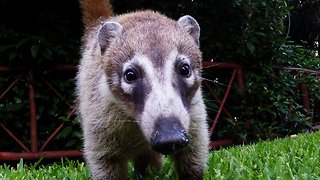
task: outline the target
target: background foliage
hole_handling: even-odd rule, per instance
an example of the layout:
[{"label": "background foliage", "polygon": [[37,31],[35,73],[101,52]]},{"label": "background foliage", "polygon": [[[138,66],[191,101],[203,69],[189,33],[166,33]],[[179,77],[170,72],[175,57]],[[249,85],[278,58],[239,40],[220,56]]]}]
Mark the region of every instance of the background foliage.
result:
[{"label": "background foliage", "polygon": [[[47,150],[81,148],[81,135],[78,121],[73,115],[70,121],[67,118],[67,113],[71,110],[66,102],[72,105],[74,104],[74,71],[55,71],[52,69],[55,65],[69,63],[77,63],[79,59],[79,54],[81,34],[81,22],[79,5],[77,1],[57,1],[53,0],[43,1],[38,0],[28,1],[18,1],[0,0],[0,66],[8,66],[14,68],[13,72],[0,74],[0,90],[1,94],[17,77],[22,77],[0,101],[0,122],[6,125],[17,137],[22,139],[23,143],[28,147],[30,142],[29,125],[30,114],[28,96],[29,83],[33,85],[36,92],[37,118],[39,141],[39,148],[54,130],[64,121],[65,127],[48,145]],[[20,149],[8,136],[5,132],[1,130],[0,134],[2,141],[0,141],[0,151],[20,151]],[[49,88],[45,81],[49,82],[61,95],[61,97],[57,96],[52,89]],[[28,70],[33,70],[33,79],[28,76]]]},{"label": "background foliage", "polygon": [[320,35],[320,30],[319,32],[320,26],[320,1],[318,0],[310,0],[306,1],[294,0],[289,0],[288,2],[294,9],[291,14],[290,25],[291,23],[290,33],[291,39],[300,44],[310,49],[318,50],[318,54],[320,51],[319,41]]},{"label": "background foliage", "polygon": [[[318,48],[317,43],[319,36],[319,22],[314,20],[320,15],[309,9],[319,9],[319,1],[306,1],[302,4],[293,0],[259,0],[255,1],[235,0],[194,0],[166,1],[144,0],[113,0],[115,14],[119,14],[138,9],[153,9],[161,12],[176,20],[183,15],[189,14],[197,19],[201,27],[201,48],[204,60],[212,60],[223,62],[231,62],[241,64],[245,71],[245,92],[241,92],[235,84],[225,106],[237,119],[230,119],[223,115],[219,121],[213,138],[218,139],[228,137],[247,142],[261,138],[269,138],[274,136],[290,134],[308,130],[314,125],[319,124],[319,102],[320,98],[319,79],[317,75],[284,71],[274,71],[272,66],[290,66],[320,70],[319,59],[315,57],[313,50]],[[27,145],[29,136],[27,131],[29,127],[28,83],[32,81],[37,91],[36,101],[38,106],[37,113],[37,119],[39,126],[39,133],[45,137],[63,121],[67,127],[57,135],[48,148],[81,148],[81,135],[78,120],[72,117],[71,121],[66,118],[66,114],[70,109],[64,105],[65,99],[74,104],[73,90],[74,86],[74,72],[56,72],[49,69],[55,65],[66,63],[78,64],[82,30],[81,18],[78,0],[65,1],[61,0],[32,1],[0,0],[0,65],[10,66],[16,69],[20,67],[38,68],[33,80],[24,75],[18,83],[5,98],[0,100],[0,122],[7,124],[11,130],[21,132],[21,128],[26,129],[19,135]],[[220,98],[223,94],[230,72],[209,70],[204,72],[206,78],[217,81],[212,86]],[[297,87],[303,81],[309,88],[309,95],[312,111],[308,112],[302,107],[300,91]],[[0,77],[0,93],[22,72],[16,71],[12,73],[2,73]],[[211,123],[219,105],[205,92]],[[63,98],[55,97],[50,89],[43,83],[43,78],[49,80],[63,94]],[[10,141],[1,141],[0,150],[12,149],[14,143]],[[0,136],[8,138],[1,130]],[[42,138],[39,143],[44,143]]]},{"label": "background foliage", "polygon": [[[235,118],[231,119],[224,115],[219,121],[213,138],[218,139],[226,137],[231,137],[237,141],[246,142],[261,138],[265,139],[305,131],[315,124],[319,124],[319,77],[315,75],[287,71],[274,71],[273,66],[284,66],[305,68],[320,70],[320,60],[314,56],[316,52],[305,48],[317,49],[316,43],[319,32],[319,1],[296,1],[274,0],[270,1],[262,0],[253,1],[235,0],[230,1],[222,0],[214,0],[196,1],[186,0],[173,3],[165,3],[153,0],[136,0],[132,1],[114,1],[115,12],[121,13],[142,8],[147,9],[153,9],[164,13],[177,20],[182,15],[189,14],[196,18],[201,27],[201,44],[204,60],[211,60],[241,64],[245,71],[245,92],[241,92],[235,84],[225,106]],[[205,78],[215,81],[212,86],[221,100],[231,74],[225,70],[208,70],[204,72]],[[307,112],[302,105],[302,96],[298,85],[303,82],[309,87],[309,98],[311,106],[311,112]],[[209,122],[211,124],[220,105],[205,91],[205,95],[210,117]]]}]

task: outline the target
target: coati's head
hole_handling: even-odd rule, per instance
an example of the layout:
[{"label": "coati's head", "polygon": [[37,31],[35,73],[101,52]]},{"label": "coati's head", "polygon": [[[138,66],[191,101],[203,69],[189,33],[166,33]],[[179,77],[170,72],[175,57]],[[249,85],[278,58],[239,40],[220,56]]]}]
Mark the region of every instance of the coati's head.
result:
[{"label": "coati's head", "polygon": [[192,116],[190,112],[201,98],[200,85],[201,54],[199,50],[199,40],[200,28],[195,19],[190,16],[183,16],[177,21],[169,19],[157,13],[148,11],[129,14],[116,17],[105,22],[101,27],[98,33],[98,40],[105,69],[107,85],[110,90],[116,104],[120,105],[123,109],[127,113],[136,120],[148,141],[153,149],[163,154],[170,154],[187,145],[189,140],[189,127]]}]

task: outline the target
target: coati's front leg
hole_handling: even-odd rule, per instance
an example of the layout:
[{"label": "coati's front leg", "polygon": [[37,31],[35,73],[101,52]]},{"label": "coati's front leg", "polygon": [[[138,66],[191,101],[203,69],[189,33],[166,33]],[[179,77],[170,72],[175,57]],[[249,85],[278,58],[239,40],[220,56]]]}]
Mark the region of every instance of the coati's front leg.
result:
[{"label": "coati's front leg", "polygon": [[134,166],[136,177],[138,178],[146,176],[147,171],[146,171],[149,167],[153,170],[158,170],[161,168],[162,162],[162,158],[161,160],[162,155],[160,155],[160,154],[150,150],[149,152],[143,153],[136,158],[135,158],[134,162]]},{"label": "coati's front leg", "polygon": [[193,131],[198,131],[190,133],[190,141],[188,146],[184,149],[178,152],[177,154],[173,155],[173,159],[175,164],[175,168],[179,176],[179,179],[184,180],[199,180],[203,179],[205,169],[206,169],[207,158],[208,154],[208,145],[209,141],[208,139],[206,127],[205,127],[201,131],[199,127],[195,128],[192,128]]},{"label": "coati's front leg", "polygon": [[181,156],[177,156],[173,159],[175,159],[175,167],[179,177],[179,179],[184,180],[199,180],[203,179],[203,177],[205,166],[201,163],[203,162],[194,162],[197,161],[194,156],[194,158],[188,157],[188,155],[182,154]]},{"label": "coati's front leg", "polygon": [[92,175],[93,180],[126,180],[127,178],[127,160],[112,159],[100,158],[95,155],[99,154],[97,153],[91,152],[93,153],[86,154],[86,160],[87,162]]},{"label": "coati's front leg", "polygon": [[100,127],[94,128],[95,127],[87,124],[84,124],[84,134],[86,138],[84,140],[84,156],[87,163],[90,171],[94,180],[127,180],[127,160],[125,157],[121,157],[122,152],[117,142],[105,136],[105,129]]},{"label": "coati's front leg", "polygon": [[173,156],[174,161],[175,165],[175,168],[178,174],[180,180],[199,180],[203,179],[204,173],[206,166],[206,159],[207,155],[202,153],[198,150],[192,150],[192,148],[188,148],[178,153],[180,154],[178,154]]}]

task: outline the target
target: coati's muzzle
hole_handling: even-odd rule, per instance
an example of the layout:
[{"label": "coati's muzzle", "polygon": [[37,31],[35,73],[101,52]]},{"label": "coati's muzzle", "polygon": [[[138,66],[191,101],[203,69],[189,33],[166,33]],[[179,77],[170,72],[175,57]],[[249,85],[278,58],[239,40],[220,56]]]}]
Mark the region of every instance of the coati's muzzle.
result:
[{"label": "coati's muzzle", "polygon": [[162,154],[167,155],[172,154],[180,150],[186,146],[187,146],[189,140],[185,130],[178,119],[174,117],[169,117],[171,118],[158,118],[155,124],[154,129],[151,135],[150,142],[152,148],[156,151]]}]

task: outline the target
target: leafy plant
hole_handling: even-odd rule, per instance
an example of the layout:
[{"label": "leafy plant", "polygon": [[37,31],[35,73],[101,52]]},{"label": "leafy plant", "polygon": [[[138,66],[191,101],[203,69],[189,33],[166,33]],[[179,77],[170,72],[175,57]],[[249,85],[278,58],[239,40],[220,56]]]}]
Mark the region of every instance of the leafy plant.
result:
[{"label": "leafy plant", "polygon": [[[38,136],[38,145],[39,149],[51,134],[62,122],[65,129],[48,144],[45,150],[49,150],[81,148],[81,134],[79,122],[74,115],[67,118],[69,113],[72,109],[74,102],[74,81],[75,71],[59,71],[55,70],[56,66],[62,64],[73,64],[78,62],[79,57],[81,33],[80,24],[80,16],[78,2],[73,1],[64,2],[48,1],[45,3],[38,1],[32,2],[0,1],[0,12],[1,16],[0,21],[0,66],[11,68],[11,72],[1,72],[0,77],[0,93],[4,93],[12,84],[12,88],[0,99],[0,114],[1,122],[11,131],[28,147],[30,143],[30,112],[29,93],[30,85],[32,85],[35,91],[36,113]],[[4,131],[0,131],[0,136],[5,140],[0,142],[0,151],[22,151]],[[73,13],[69,14],[67,10],[69,7],[73,7]],[[25,16],[12,14],[13,10],[14,12],[18,11]],[[60,8],[63,2],[65,8]],[[67,133],[71,128],[72,132]],[[15,84],[12,83],[17,80]]]},{"label": "leafy plant", "polygon": [[[196,18],[201,27],[201,48],[204,60],[212,60],[222,62],[230,62],[239,64],[243,67],[245,80],[245,92],[240,91],[237,85],[233,85],[225,106],[234,118],[222,114],[216,127],[213,139],[230,137],[243,142],[299,132],[308,130],[311,126],[319,124],[320,108],[319,79],[318,75],[285,70],[275,71],[274,66],[285,66],[314,69],[319,71],[319,59],[315,58],[314,52],[305,49],[287,41],[288,16],[297,10],[284,0],[258,0],[254,1],[236,0],[227,1],[223,0],[212,0],[194,1],[186,0],[167,2],[148,0],[121,0],[112,2],[115,14],[141,9],[151,9],[159,11],[174,19],[178,19],[181,15],[189,14]],[[39,144],[43,143],[51,132],[63,122],[65,128],[53,139],[53,143],[49,143],[48,148],[54,149],[69,146],[65,148],[81,148],[81,133],[78,119],[73,116],[67,119],[70,106],[65,103],[74,104],[74,79],[75,72],[53,71],[52,67],[61,64],[69,63],[78,64],[82,30],[80,10],[78,1],[47,0],[49,1],[0,1],[0,65],[16,69],[11,73],[1,73],[0,80],[0,91],[3,92],[16,78],[21,76],[20,80],[12,88],[5,97],[0,100],[0,118],[2,123],[6,123],[13,132],[19,130],[23,143],[29,144],[29,120],[30,116],[28,98],[28,90],[30,82],[36,89],[37,119],[40,138]],[[231,72],[224,70],[204,70],[204,77],[214,82],[211,86],[220,100],[225,92]],[[209,122],[211,125],[219,106],[216,99],[212,98],[207,89],[204,91],[205,97],[209,113]],[[308,88],[311,111],[306,111],[301,100],[301,93],[298,87],[303,82]],[[18,151],[13,141],[1,141],[0,150],[12,149]],[[44,80],[48,80],[51,85],[60,93],[61,97],[57,96]],[[34,70],[34,77],[30,78],[27,72],[28,68]],[[0,136],[9,138],[2,130]],[[11,12],[21,12],[22,16]],[[21,68],[25,68],[24,75]]]}]

